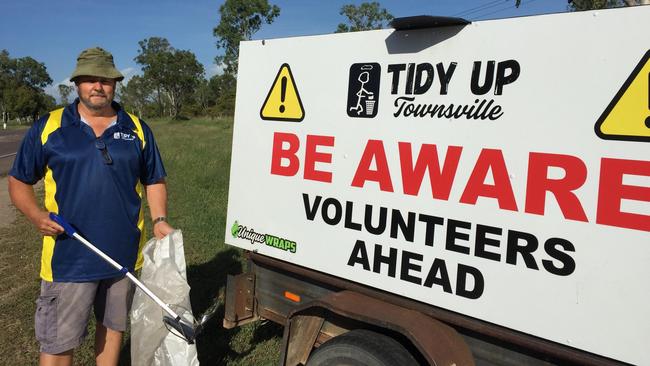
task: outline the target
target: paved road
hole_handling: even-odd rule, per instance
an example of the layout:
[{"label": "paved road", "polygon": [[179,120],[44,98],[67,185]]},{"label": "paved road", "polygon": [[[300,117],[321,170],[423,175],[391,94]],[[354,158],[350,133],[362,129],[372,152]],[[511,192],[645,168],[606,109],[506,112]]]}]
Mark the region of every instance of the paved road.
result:
[{"label": "paved road", "polygon": [[3,156],[15,153],[17,150],[24,135],[27,130],[25,129],[15,130],[17,129],[5,130],[0,130],[0,176],[5,176],[9,171],[13,163],[14,156],[3,157]]},{"label": "paved road", "polygon": [[14,161],[14,156],[2,157],[10,154],[14,154],[17,150],[27,129],[18,129],[4,130],[0,129],[0,227],[4,227],[14,222],[15,218],[15,212],[13,207],[10,202],[9,195],[7,191],[7,180],[6,175],[9,171]]}]

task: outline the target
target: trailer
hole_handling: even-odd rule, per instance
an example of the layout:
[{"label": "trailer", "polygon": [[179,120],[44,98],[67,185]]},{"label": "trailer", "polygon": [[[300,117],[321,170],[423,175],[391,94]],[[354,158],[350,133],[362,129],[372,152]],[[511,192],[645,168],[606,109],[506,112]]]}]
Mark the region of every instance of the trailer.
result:
[{"label": "trailer", "polygon": [[244,249],[249,263],[246,272],[227,278],[224,326],[228,328],[265,318],[285,326],[281,365],[650,365],[650,212],[650,51],[646,37],[650,32],[650,5],[629,8],[472,22],[457,18],[422,16],[395,19],[392,29],[241,42],[225,243]]}]

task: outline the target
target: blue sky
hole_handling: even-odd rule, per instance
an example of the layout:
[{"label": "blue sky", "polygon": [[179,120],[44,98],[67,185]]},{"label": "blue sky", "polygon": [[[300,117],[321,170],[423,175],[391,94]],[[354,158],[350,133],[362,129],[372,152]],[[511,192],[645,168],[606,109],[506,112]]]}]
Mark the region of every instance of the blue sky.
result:
[{"label": "blue sky", "polygon": [[[128,77],[141,72],[140,68],[133,60],[139,48],[138,41],[154,36],[167,38],[173,47],[192,51],[205,68],[207,77],[219,72],[218,66],[214,64],[214,57],[222,52],[214,46],[216,39],[212,33],[219,20],[219,7],[224,1],[210,0],[140,0],[136,1],[120,0],[103,1],[83,0],[0,0],[0,49],[7,49],[13,58],[29,56],[45,64],[54,83],[47,91],[56,96],[56,84],[66,82],[74,67],[76,58],[80,51],[89,47],[100,46],[113,53],[117,67]],[[567,11],[567,0],[523,0],[519,9],[514,6],[515,0],[380,0],[380,4],[396,17],[419,15],[459,16],[471,20],[502,18]],[[280,15],[273,24],[264,26],[253,38],[257,39],[332,33],[345,18],[338,13],[342,5],[353,3],[357,5],[364,1],[344,0],[268,0],[281,8]]]}]

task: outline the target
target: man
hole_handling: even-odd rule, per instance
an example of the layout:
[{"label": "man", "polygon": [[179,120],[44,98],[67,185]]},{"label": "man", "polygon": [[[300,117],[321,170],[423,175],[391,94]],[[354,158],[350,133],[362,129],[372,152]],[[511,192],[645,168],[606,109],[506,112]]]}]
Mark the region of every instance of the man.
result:
[{"label": "man", "polygon": [[[142,196],[145,192],[153,222],[153,234],[160,239],[174,230],[166,221],[166,175],[151,129],[135,116],[127,113],[113,100],[116,84],[123,76],[115,67],[110,53],[100,48],[91,48],[81,52],[71,79],[76,85],[79,98],[65,108],[53,111],[36,122],[27,133],[17,154],[9,179],[9,193],[14,204],[44,236],[41,263],[41,290],[35,316],[35,332],[40,345],[40,365],[72,365],[73,350],[83,342],[92,307],[97,319],[95,350],[97,365],[117,365],[123,332],[126,327],[134,286],[122,274],[74,239],[64,234],[63,228],[49,218],[48,211],[60,214],[93,244],[129,270],[137,269],[142,264],[140,250],[145,241]],[[37,204],[32,185],[44,177],[45,209]]]}]

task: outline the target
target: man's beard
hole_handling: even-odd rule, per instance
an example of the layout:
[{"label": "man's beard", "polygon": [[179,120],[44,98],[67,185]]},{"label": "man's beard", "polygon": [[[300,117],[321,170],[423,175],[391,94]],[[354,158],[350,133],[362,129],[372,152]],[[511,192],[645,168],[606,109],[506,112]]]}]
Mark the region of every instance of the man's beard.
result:
[{"label": "man's beard", "polygon": [[[92,110],[100,110],[106,107],[111,105],[112,99],[109,95],[105,94],[99,94],[95,93],[90,96],[91,97],[86,98],[79,96],[80,101],[84,104],[85,107]],[[93,103],[90,99],[94,96],[103,96],[105,97],[104,102],[98,103]]]}]

